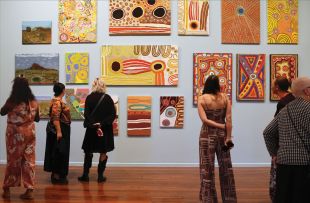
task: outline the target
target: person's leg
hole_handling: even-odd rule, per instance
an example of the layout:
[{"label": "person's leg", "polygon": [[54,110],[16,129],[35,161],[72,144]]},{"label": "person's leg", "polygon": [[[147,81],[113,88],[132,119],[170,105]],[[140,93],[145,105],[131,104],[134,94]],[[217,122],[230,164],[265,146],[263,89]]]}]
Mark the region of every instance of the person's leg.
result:
[{"label": "person's leg", "polygon": [[106,181],[106,177],[104,175],[104,171],[105,171],[108,158],[109,157],[105,154],[107,153],[101,153],[100,155],[99,162],[97,170],[98,173],[98,177],[97,182],[99,183],[104,182]]},{"label": "person's leg", "polygon": [[291,203],[292,201],[292,179],[291,166],[287,165],[285,165],[277,164],[276,181],[276,191],[275,202],[278,203]]},{"label": "person's leg", "polygon": [[92,153],[85,153],[84,157],[83,172],[82,176],[78,177],[78,180],[84,182],[89,182],[89,171],[92,165],[92,161],[93,155]]},{"label": "person's leg", "polygon": [[308,177],[307,179],[308,170],[308,166],[293,166],[292,170],[293,175],[292,186],[293,191],[292,192],[292,202],[297,203],[301,203],[310,202],[310,180]]}]

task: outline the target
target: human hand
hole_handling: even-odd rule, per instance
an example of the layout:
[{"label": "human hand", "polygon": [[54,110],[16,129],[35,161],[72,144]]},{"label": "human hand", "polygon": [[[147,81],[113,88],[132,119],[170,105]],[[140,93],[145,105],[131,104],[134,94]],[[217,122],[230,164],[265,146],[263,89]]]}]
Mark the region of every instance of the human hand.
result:
[{"label": "human hand", "polygon": [[62,133],[61,132],[57,132],[57,140],[59,141],[62,137]]},{"label": "human hand", "polygon": [[276,167],[277,156],[272,156],[272,162]]},{"label": "human hand", "polygon": [[103,135],[103,130],[102,132],[101,128],[97,128],[97,135],[100,137],[104,136]]}]

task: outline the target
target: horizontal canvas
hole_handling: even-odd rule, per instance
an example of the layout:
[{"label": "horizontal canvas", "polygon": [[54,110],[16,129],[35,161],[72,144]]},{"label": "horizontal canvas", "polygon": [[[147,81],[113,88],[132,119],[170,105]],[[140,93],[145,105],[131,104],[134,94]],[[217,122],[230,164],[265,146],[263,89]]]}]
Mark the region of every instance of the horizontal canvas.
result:
[{"label": "horizontal canvas", "polygon": [[268,22],[268,44],[298,44],[298,0],[268,0],[267,8]]},{"label": "horizontal canvas", "polygon": [[184,97],[182,96],[161,96],[160,99],[160,127],[165,128],[183,128],[184,120]]},{"label": "horizontal canvas", "polygon": [[58,17],[59,39],[59,43],[95,43],[97,40],[97,0],[59,0],[59,13]]},{"label": "horizontal canvas", "polygon": [[209,35],[209,0],[178,0],[178,34],[181,35]]},{"label": "horizontal canvas", "polygon": [[69,88],[65,90],[65,98],[66,102],[70,109],[71,119],[74,120],[84,120],[84,115],[85,103],[86,97],[87,97],[89,93],[89,89],[85,88],[77,88],[71,89],[73,88]]},{"label": "horizontal canvas", "polygon": [[88,53],[66,53],[65,57],[66,77],[66,83],[69,84],[86,84],[88,83],[89,63],[89,57]]},{"label": "horizontal canvas", "polygon": [[174,86],[178,85],[178,50],[177,46],[167,45],[140,45],[130,46],[132,45],[124,46],[107,46],[102,46],[101,57],[101,70],[102,76],[107,85],[122,86],[134,85],[143,86]]},{"label": "horizontal canvas", "polygon": [[264,101],[265,95],[265,54],[238,54],[237,57],[237,100],[242,101],[242,100],[253,101]]},{"label": "horizontal canvas", "polygon": [[170,34],[171,30],[171,19],[170,0],[125,0],[110,0],[110,11],[109,18],[110,22],[109,31],[110,35],[165,35]]},{"label": "horizontal canvas", "polygon": [[40,119],[49,119],[50,107],[50,105],[52,98],[51,96],[36,96],[36,99],[39,105],[39,113]]},{"label": "horizontal canvas", "polygon": [[128,115],[127,122],[127,135],[130,136],[151,136],[151,106],[152,100],[151,96],[128,96],[127,117]]},{"label": "horizontal canvas", "polygon": [[22,24],[22,44],[51,44],[51,38],[52,26],[52,22],[50,21],[23,21]]},{"label": "horizontal canvas", "polygon": [[210,75],[218,75],[219,79],[221,91],[222,92],[226,93],[230,100],[232,100],[232,53],[194,53],[193,56],[194,61],[193,76],[194,80],[193,89],[193,103],[197,106],[198,99],[202,94],[203,89],[206,78]]},{"label": "horizontal canvas", "polygon": [[22,76],[26,78],[29,82],[29,84],[34,85],[52,85],[55,81],[59,81],[59,54],[52,54],[49,53],[45,54],[16,54],[15,57],[15,76]]},{"label": "horizontal canvas", "polygon": [[278,101],[279,97],[275,94],[272,91],[274,83],[277,77],[282,76],[282,77],[286,77],[291,81],[297,78],[298,76],[298,55],[296,54],[271,54],[270,57],[270,69],[271,67],[270,74],[270,100],[273,101]]},{"label": "horizontal canvas", "polygon": [[260,0],[222,0],[222,43],[227,44],[260,44]]}]

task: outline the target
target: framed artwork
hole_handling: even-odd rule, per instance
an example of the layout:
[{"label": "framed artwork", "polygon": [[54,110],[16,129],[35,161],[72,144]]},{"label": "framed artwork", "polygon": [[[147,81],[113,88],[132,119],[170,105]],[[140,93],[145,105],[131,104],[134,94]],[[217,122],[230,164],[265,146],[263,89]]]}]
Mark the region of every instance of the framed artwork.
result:
[{"label": "framed artwork", "polygon": [[65,56],[66,77],[66,83],[69,84],[88,84],[89,63],[89,57],[88,53],[66,53]]},{"label": "framed artwork", "polygon": [[50,21],[23,21],[22,24],[22,44],[51,44],[51,38],[52,22]]},{"label": "framed artwork", "polygon": [[69,88],[65,90],[65,98],[66,102],[70,109],[71,119],[74,120],[84,120],[84,115],[85,103],[86,97],[87,97],[89,93],[89,89],[83,88],[77,88],[71,89]]},{"label": "framed artwork", "polygon": [[160,99],[160,127],[165,128],[183,128],[184,120],[184,96],[161,96]]},{"label": "framed artwork", "polygon": [[222,0],[222,44],[260,44],[260,0]]},{"label": "framed artwork", "polygon": [[117,96],[111,96],[111,97],[113,100],[115,106],[116,112],[116,117],[114,121],[113,122],[113,132],[114,136],[118,136],[119,134],[119,97]]},{"label": "framed artwork", "polygon": [[25,77],[28,81],[30,85],[52,85],[54,82],[59,80],[59,54],[54,54],[48,53],[46,54],[16,54],[15,57],[15,76],[21,76]]},{"label": "framed artwork", "polygon": [[267,21],[268,27],[268,44],[298,44],[298,0],[268,0],[267,7],[268,23]]},{"label": "framed artwork", "polygon": [[242,101],[264,101],[265,97],[265,54],[238,54],[237,57],[237,100]]},{"label": "framed artwork", "polygon": [[110,22],[109,31],[110,35],[166,35],[170,34],[171,30],[171,17],[170,0],[145,0],[141,1],[133,0],[110,0],[110,11],[109,18]]},{"label": "framed artwork", "polygon": [[181,35],[209,35],[209,0],[178,0],[178,34]]},{"label": "framed artwork", "polygon": [[58,3],[59,9],[58,22],[59,34],[59,43],[95,43],[97,40],[97,0],[59,0],[59,5]]},{"label": "framed artwork", "polygon": [[122,86],[128,86],[132,85],[143,86],[178,86],[178,49],[176,46],[168,45],[137,45],[133,46],[129,46],[103,46],[101,53],[101,70],[102,76],[107,85]]},{"label": "framed artwork", "polygon": [[151,96],[128,96],[127,117],[128,115],[127,134],[129,136],[138,136],[136,137],[145,136],[151,136],[151,106],[152,100]]},{"label": "framed artwork", "polygon": [[203,89],[206,78],[210,75],[217,75],[219,78],[221,92],[225,92],[228,96],[231,101],[232,99],[232,53],[194,53],[193,56],[194,63],[193,76],[193,101],[194,105],[197,105],[198,99],[202,94]]},{"label": "framed artwork", "polygon": [[297,78],[298,76],[298,55],[296,54],[271,54],[270,57],[270,69],[271,67],[270,74],[270,100],[273,101],[278,101],[280,98],[275,94],[272,91],[275,79],[280,76],[285,77],[286,77],[291,81]]},{"label": "framed artwork", "polygon": [[50,96],[36,96],[36,99],[39,105],[39,113],[40,119],[49,119],[50,105],[50,101],[51,103],[52,97]]}]

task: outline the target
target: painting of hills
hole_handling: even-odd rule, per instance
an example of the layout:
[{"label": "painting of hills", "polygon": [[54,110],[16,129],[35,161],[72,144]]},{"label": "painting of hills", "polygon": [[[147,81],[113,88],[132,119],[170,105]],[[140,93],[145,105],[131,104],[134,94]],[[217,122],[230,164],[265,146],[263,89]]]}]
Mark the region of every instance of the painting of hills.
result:
[{"label": "painting of hills", "polygon": [[50,85],[59,80],[59,54],[55,53],[57,54],[47,53],[49,54],[16,54],[15,57],[15,76],[22,76],[29,80],[29,84],[34,85]]},{"label": "painting of hills", "polygon": [[22,24],[22,44],[51,44],[51,36],[52,22],[50,21],[23,21]]}]

